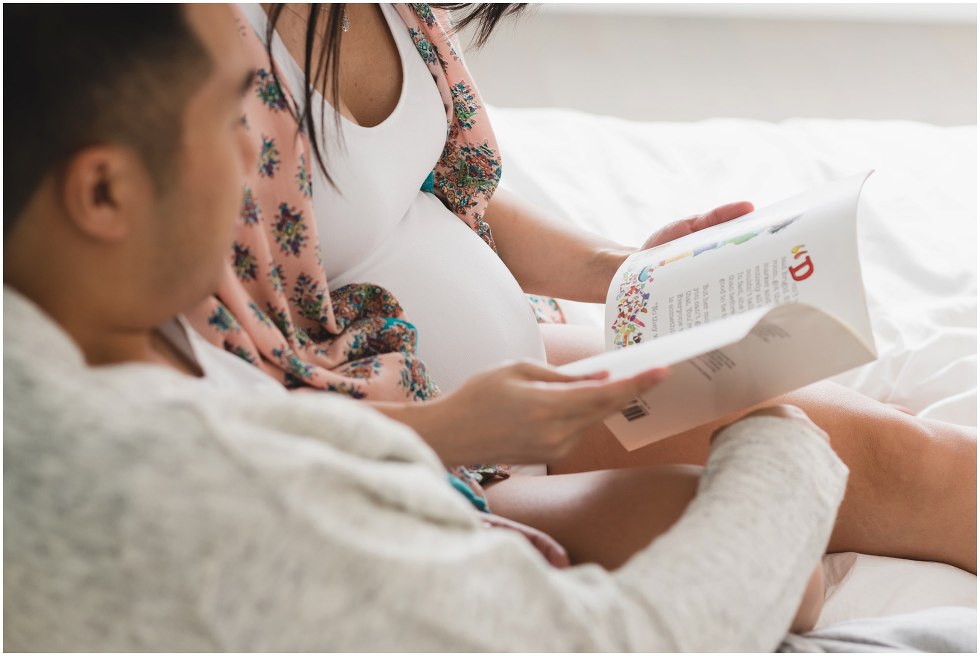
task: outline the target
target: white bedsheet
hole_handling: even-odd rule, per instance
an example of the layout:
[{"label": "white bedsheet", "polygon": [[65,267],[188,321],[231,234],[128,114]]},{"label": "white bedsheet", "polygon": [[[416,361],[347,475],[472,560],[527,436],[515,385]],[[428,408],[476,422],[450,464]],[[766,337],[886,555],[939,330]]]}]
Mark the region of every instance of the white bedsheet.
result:
[{"label": "white bedsheet", "polygon": [[[627,244],[640,244],[657,226],[731,201],[750,200],[760,207],[807,189],[872,167],[877,170],[865,186],[859,211],[859,238],[865,284],[879,356],[878,360],[834,379],[877,399],[906,405],[923,416],[976,427],[977,417],[977,177],[976,126],[944,127],[901,121],[854,121],[799,119],[775,124],[739,119],[717,119],[694,123],[641,123],[565,110],[526,110],[491,108],[491,117],[503,155],[503,186],[574,224]],[[941,605],[976,605],[976,577],[949,566],[851,554],[827,556],[828,597],[820,625],[851,618],[881,616]],[[572,322],[601,324],[602,306],[562,303]]]}]

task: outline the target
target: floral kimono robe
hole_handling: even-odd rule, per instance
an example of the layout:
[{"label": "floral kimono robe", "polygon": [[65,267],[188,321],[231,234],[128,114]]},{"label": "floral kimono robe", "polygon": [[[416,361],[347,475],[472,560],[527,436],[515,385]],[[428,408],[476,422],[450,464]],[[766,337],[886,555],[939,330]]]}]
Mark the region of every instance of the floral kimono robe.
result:
[{"label": "floral kimono robe", "polygon": [[[311,153],[306,135],[297,129],[292,95],[277,82],[265,46],[236,8],[240,33],[255,63],[257,75],[254,91],[247,98],[243,121],[260,156],[247,175],[235,240],[219,291],[187,317],[207,339],[266,371],[288,387],[304,386],[346,394],[354,398],[389,401],[426,401],[439,393],[416,354],[416,330],[391,292],[372,284],[350,284],[330,292],[320,257],[320,239],[312,213]],[[433,193],[493,249],[495,244],[483,214],[501,176],[499,152],[477,91],[460,56],[458,41],[448,32],[449,13],[421,4],[395,5],[439,89],[447,114],[446,148],[422,189]],[[531,299],[540,320],[561,318],[552,299]],[[479,469],[483,478],[507,475],[503,469],[492,467]]]}]

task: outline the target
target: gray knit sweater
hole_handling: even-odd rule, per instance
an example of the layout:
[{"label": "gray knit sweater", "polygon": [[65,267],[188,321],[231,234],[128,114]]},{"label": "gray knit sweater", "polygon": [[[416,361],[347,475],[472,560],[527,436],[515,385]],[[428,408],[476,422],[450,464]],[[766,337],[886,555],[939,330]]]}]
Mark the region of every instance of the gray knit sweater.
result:
[{"label": "gray knit sweater", "polygon": [[485,530],[472,506],[450,486],[437,457],[415,433],[360,404],[332,395],[257,394],[222,390],[161,367],[137,364],[92,369],[63,332],[28,301],[4,289],[4,648],[17,651],[254,650],[290,651],[429,650],[715,650],[770,651],[785,634],[813,568],[825,547],[845,485],[846,470],[821,437],[791,421],[756,417],[726,430],[715,443],[697,497],[676,526],[613,573],[592,565],[555,570],[523,539],[509,531]]}]

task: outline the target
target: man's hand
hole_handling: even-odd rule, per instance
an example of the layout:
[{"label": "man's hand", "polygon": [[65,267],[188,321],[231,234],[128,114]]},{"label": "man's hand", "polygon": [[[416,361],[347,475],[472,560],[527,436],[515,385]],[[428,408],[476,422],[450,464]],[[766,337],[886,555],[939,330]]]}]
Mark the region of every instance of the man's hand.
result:
[{"label": "man's hand", "polygon": [[645,241],[639,250],[646,250],[715,225],[740,217],[753,211],[755,205],[746,201],[741,201],[720,206],[706,213],[693,216],[671,223],[661,228]]},{"label": "man's hand", "polygon": [[565,568],[570,566],[570,561],[566,551],[556,540],[549,535],[537,529],[500,516],[487,513],[480,516],[486,528],[507,529],[518,533],[530,542],[546,559],[551,565],[557,568]]},{"label": "man's hand", "polygon": [[[735,422],[754,417],[761,417],[768,416],[793,420],[810,429],[822,437],[825,441],[830,442],[829,436],[824,430],[814,423],[804,411],[796,406],[785,404],[777,404],[777,405],[761,408],[745,415]],[[710,438],[710,443],[713,444],[719,433],[732,424],[728,424],[714,432]]]}]

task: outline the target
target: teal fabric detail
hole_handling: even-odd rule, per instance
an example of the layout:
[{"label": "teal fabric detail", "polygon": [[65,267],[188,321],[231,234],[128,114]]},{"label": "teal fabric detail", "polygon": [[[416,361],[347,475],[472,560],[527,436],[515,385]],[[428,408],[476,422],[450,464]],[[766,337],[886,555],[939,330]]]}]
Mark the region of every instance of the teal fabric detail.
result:
[{"label": "teal fabric detail", "polygon": [[421,187],[421,191],[429,193],[434,193],[434,172],[430,172]]},{"label": "teal fabric detail", "polygon": [[406,327],[414,331],[416,328],[413,324],[405,320],[393,317],[385,317],[384,319],[385,323],[384,327],[388,328],[394,325],[401,325]]},{"label": "teal fabric detail", "polygon": [[482,512],[489,512],[489,508],[486,500],[478,496],[467,486],[465,482],[453,474],[447,473],[449,481],[453,487],[467,498],[476,508]]}]

